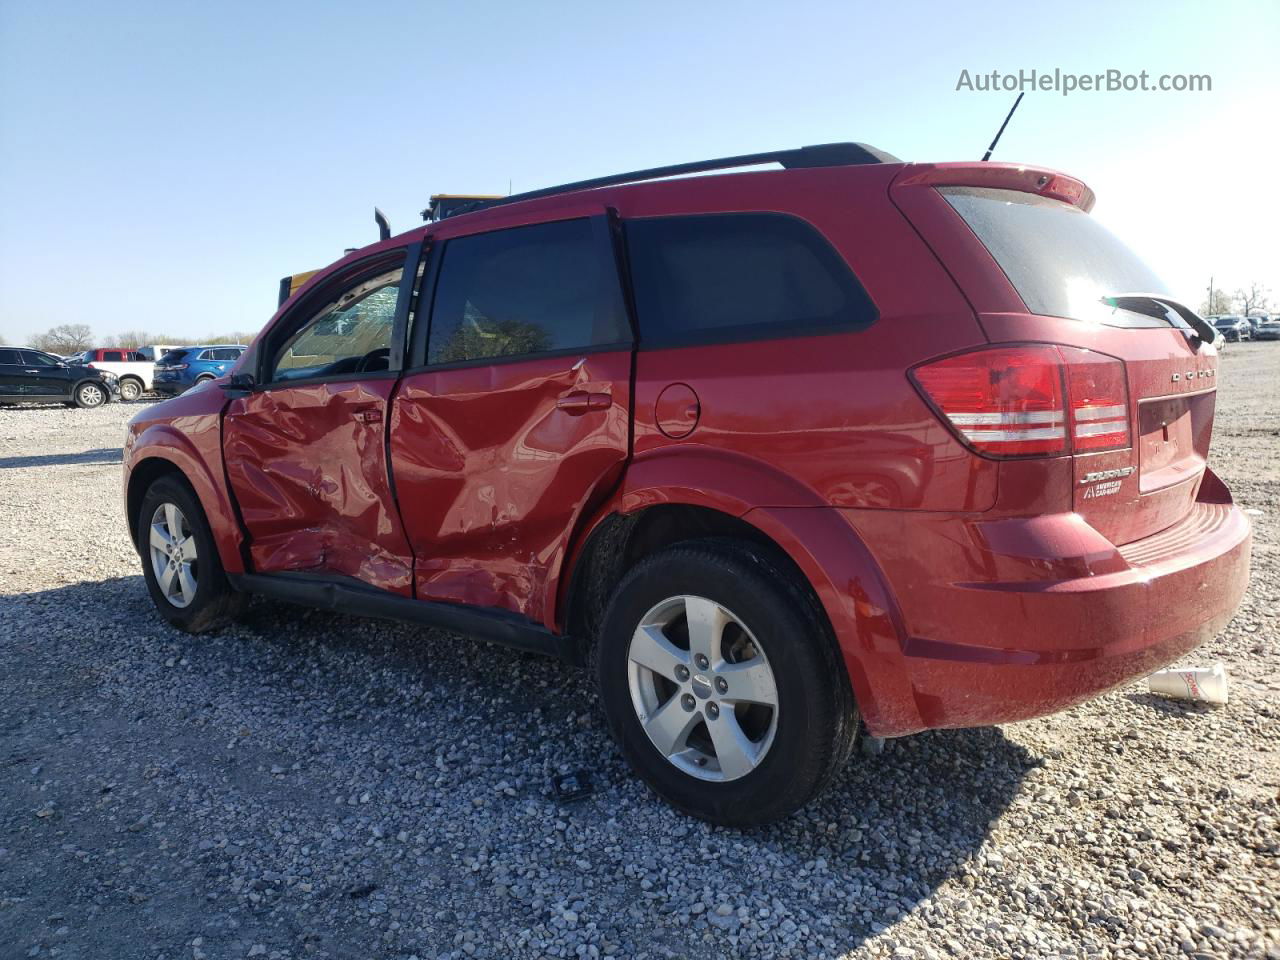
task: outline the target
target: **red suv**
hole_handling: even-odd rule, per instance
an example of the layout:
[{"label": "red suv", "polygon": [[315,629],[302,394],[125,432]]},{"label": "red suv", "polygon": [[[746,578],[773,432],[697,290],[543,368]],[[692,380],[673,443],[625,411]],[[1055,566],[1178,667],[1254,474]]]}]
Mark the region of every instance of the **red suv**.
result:
[{"label": "red suv", "polygon": [[[192,632],[217,626],[254,595],[438,626],[591,665],[612,732],[634,768],[675,807],[714,822],[746,826],[789,814],[833,779],[863,728],[875,737],[1011,721],[1060,710],[1160,667],[1223,629],[1247,586],[1250,525],[1207,464],[1218,366],[1209,326],[1167,296],[1145,265],[1088,216],[1094,194],[1078,180],[1047,170],[988,163],[907,164],[860,144],[836,144],[650,170],[490,201],[357,251],[317,274],[287,300],[229,376],[146,410],[132,420],[123,463],[127,517],[156,606],[172,624]],[[767,163],[784,169],[654,181],[662,177]]]}]

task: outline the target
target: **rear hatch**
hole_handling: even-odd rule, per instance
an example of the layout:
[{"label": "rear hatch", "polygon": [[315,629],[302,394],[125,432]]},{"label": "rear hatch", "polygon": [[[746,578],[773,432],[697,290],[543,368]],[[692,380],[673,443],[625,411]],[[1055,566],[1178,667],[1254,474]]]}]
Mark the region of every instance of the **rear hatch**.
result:
[{"label": "rear hatch", "polygon": [[164,371],[178,366],[183,363],[184,359],[190,351],[181,349],[177,349],[168,352],[154,364],[155,371]]},{"label": "rear hatch", "polygon": [[[1210,441],[1216,392],[1217,358],[1208,325],[1172,299],[1163,282],[1131,251],[1087,213],[1093,196],[1081,183],[1046,171],[1030,180],[1024,167],[1006,188],[987,168],[973,180],[981,185],[937,182],[930,189],[947,204],[927,219],[930,231],[970,231],[962,240],[953,235],[934,246],[946,250],[976,239],[989,256],[985,261],[973,248],[960,257],[958,278],[977,308],[979,320],[993,344],[1065,344],[1062,354],[1068,411],[1063,424],[1072,461],[1072,508],[1117,546],[1146,537],[1176,524],[1192,510],[1204,472]],[[1027,184],[1049,188],[1041,193],[1028,191]],[[945,179],[964,181],[964,176],[953,171]]]}]

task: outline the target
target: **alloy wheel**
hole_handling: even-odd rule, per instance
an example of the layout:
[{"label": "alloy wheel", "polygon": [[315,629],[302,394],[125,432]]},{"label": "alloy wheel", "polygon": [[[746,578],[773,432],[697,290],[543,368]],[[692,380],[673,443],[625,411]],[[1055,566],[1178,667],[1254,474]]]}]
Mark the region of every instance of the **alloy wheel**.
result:
[{"label": "alloy wheel", "polygon": [[778,717],[778,697],[773,672],[760,644],[742,620],[724,606],[705,598],[683,595],[662,600],[642,618],[628,646],[628,682],[634,710],[649,740],[674,766],[701,780],[732,781],[751,773],[764,760],[774,740]]},{"label": "alloy wheel", "polygon": [[82,401],[86,406],[95,407],[102,404],[105,399],[105,393],[101,388],[94,384],[86,384],[80,388],[80,397]]},{"label": "alloy wheel", "polygon": [[194,601],[197,589],[198,563],[197,546],[193,531],[186,517],[177,505],[166,502],[157,507],[151,519],[148,545],[153,572],[161,592],[169,603],[178,608],[185,608]]}]

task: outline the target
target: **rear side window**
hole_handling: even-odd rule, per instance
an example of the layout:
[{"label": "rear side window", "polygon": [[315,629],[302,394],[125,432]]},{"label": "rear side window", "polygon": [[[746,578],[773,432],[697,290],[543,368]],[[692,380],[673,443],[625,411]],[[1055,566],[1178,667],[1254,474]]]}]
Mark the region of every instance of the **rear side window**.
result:
[{"label": "rear side window", "polygon": [[[486,358],[511,357],[619,344],[631,339],[616,299],[616,278],[604,277],[599,245],[594,241],[591,220],[579,219],[509,229],[452,239],[445,243],[430,319],[428,364],[441,364]],[[612,281],[615,294],[609,297],[605,284]]]},{"label": "rear side window", "polygon": [[1168,287],[1129,249],[1088,214],[1071,204],[1018,191],[957,186],[938,188],[940,193],[954,208],[988,249],[1032,313],[1083,320],[1123,327],[1168,327],[1169,321],[1107,306],[1101,298],[1126,293],[1151,293],[1168,296]]},{"label": "rear side window", "polygon": [[102,362],[122,362],[124,359],[124,355],[122,351],[112,350],[103,351],[102,358]]},{"label": "rear side window", "polygon": [[825,238],[806,222],[784,214],[746,213],[632,219],[625,224],[626,242],[643,347],[662,347],[799,336],[855,330],[873,323],[878,314],[873,303],[846,263]]}]

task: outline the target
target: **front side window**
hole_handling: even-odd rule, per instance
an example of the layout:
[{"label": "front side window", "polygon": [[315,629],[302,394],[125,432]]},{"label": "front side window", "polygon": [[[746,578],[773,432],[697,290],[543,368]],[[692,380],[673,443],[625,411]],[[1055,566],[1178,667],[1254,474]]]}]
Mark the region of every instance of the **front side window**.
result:
[{"label": "front side window", "polygon": [[0,364],[20,365],[21,361],[17,350],[0,348]]},{"label": "front side window", "polygon": [[334,300],[315,312],[302,328],[297,331],[278,355],[271,379],[289,380],[387,370],[402,273],[400,266],[364,280],[345,290]]},{"label": "front side window", "polygon": [[27,350],[22,352],[23,362],[30,365],[37,366],[55,366],[59,363],[55,358],[39,352]]},{"label": "front side window", "polygon": [[876,320],[876,308],[843,259],[812,226],[792,216],[770,213],[737,213],[646,218],[626,221],[625,232],[642,347],[665,347],[828,333],[863,328]]},{"label": "front side window", "polygon": [[510,357],[617,344],[629,339],[624,316],[604,293],[605,282],[590,220],[580,219],[520,227],[453,239],[445,243],[430,319],[428,363],[441,364],[487,358]]}]

